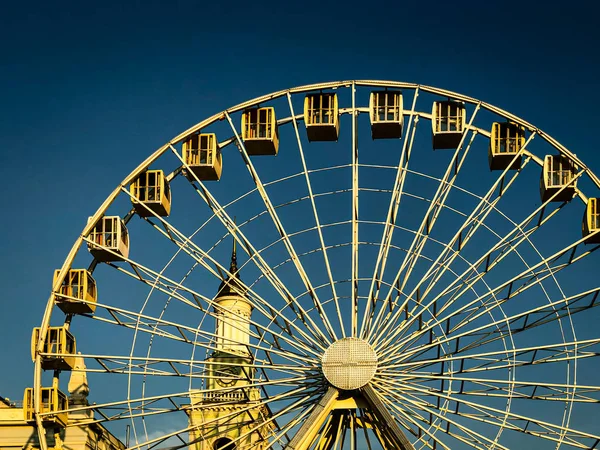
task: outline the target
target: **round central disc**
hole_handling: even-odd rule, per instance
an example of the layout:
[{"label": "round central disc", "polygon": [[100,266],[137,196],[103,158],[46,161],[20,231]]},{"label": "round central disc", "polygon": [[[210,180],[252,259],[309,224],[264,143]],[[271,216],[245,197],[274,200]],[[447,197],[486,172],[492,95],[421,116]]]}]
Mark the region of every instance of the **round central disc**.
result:
[{"label": "round central disc", "polygon": [[343,338],[330,345],[325,352],[322,358],[322,370],[327,380],[334,386],[343,390],[353,390],[365,386],[373,377],[376,371],[378,358],[375,352],[368,342],[364,340],[356,338]]}]

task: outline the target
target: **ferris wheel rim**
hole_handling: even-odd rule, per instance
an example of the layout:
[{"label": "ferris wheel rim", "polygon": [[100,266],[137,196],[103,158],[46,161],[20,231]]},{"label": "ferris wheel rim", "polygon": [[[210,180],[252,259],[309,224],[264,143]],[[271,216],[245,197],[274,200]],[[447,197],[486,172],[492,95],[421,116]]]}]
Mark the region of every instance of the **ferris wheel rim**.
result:
[{"label": "ferris wheel rim", "polygon": [[[378,80],[352,80],[341,81],[315,83],[273,92],[238,104],[213,115],[206,119],[201,121],[174,137],[157,149],[125,177],[100,206],[83,229],[79,237],[84,236],[93,228],[93,223],[97,221],[119,194],[121,190],[127,186],[173,145],[179,142],[189,135],[223,118],[226,113],[236,112],[255,105],[289,94],[297,94],[322,89],[335,89],[352,85],[370,87],[389,87],[403,89],[418,89],[422,91],[445,96],[473,104],[478,104],[525,127],[530,131],[534,131],[545,139],[561,153],[573,160],[594,182],[600,189],[600,181],[577,156],[545,132],[521,118],[493,105],[456,92],[425,85],[407,82],[384,81]],[[67,264],[71,264],[77,250],[83,241],[77,238],[62,268],[60,278]]]},{"label": "ferris wheel rim", "polygon": [[[545,139],[562,154],[569,156],[576,162],[581,170],[581,174],[585,173],[599,188],[600,182],[587,167],[574,155],[552,138],[530,124],[507,112],[469,97],[452,92],[411,83],[360,80],[358,81],[344,81],[328,83],[313,84],[275,92],[237,105],[213,116],[197,124],[180,134],[158,149],[127,176],[98,209],[73,246],[60,271],[62,276],[72,263],[76,253],[85,241],[84,237],[88,234],[96,220],[102,216],[115,199],[125,188],[129,183],[150,166],[153,162],[170,149],[175,153],[173,145],[189,135],[220,119],[224,115],[229,118],[229,112],[236,112],[263,102],[287,95],[313,91],[319,89],[334,89],[351,85],[373,87],[386,87],[410,89],[419,89],[425,92],[451,97],[455,99],[491,108],[495,112],[500,111],[500,115],[521,124]],[[42,329],[49,327],[49,313],[48,309],[53,307],[54,293],[59,282],[57,281],[52,291],[42,323]],[[36,375],[41,369],[41,363],[38,352],[35,365]],[[36,382],[35,387],[42,386]],[[41,347],[41,342],[38,346],[39,351]],[[573,364],[577,364],[576,358]],[[331,168],[323,168],[327,170]]]}]

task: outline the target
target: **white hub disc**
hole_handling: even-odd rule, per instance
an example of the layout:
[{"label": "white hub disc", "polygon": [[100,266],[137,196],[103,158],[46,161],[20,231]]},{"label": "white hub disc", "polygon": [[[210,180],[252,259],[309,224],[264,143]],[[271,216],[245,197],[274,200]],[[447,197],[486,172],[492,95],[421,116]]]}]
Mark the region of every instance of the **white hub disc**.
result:
[{"label": "white hub disc", "polygon": [[333,343],[325,352],[322,358],[322,370],[327,380],[334,386],[340,389],[347,390],[353,390],[365,386],[373,377],[376,371],[378,359],[375,352],[368,342],[364,340],[356,338],[343,338]]}]

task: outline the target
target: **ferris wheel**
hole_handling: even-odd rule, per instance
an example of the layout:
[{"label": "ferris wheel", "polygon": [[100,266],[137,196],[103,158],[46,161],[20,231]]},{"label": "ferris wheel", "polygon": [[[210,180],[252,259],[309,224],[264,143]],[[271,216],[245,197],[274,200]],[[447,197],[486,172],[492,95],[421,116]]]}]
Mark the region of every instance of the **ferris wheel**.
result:
[{"label": "ferris wheel", "polygon": [[[276,92],[233,106],[188,128],[151,154],[120,183],[91,217],[56,274],[42,322],[33,332],[34,386],[25,392],[25,417],[37,426],[43,450],[52,445],[49,439],[70,427],[101,424],[131,449],[192,448],[196,450],[271,449],[423,449],[600,448],[598,360],[600,345],[596,251],[600,243],[599,180],[575,154],[533,125],[501,109],[465,95],[411,83],[380,81],[342,81],[304,86]],[[64,394],[69,371],[76,379]]]}]

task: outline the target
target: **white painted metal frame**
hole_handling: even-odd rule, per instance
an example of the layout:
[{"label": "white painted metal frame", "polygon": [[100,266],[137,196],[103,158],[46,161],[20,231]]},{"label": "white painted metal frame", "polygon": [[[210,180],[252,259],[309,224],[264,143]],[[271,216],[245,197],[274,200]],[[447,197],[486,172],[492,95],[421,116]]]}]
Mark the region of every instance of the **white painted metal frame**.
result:
[{"label": "white painted metal frame", "polygon": [[[245,102],[205,119],[159,148],[120,183],[94,214],[71,249],[55,281],[43,317],[35,354],[34,409],[41,449],[48,450],[42,420],[50,414],[39,411],[42,382],[41,357],[65,355],[44,352],[44,344],[55,304],[55,295],[91,229],[121,194],[129,197],[128,184],[163,158],[174,157],[180,168],[167,177],[171,181],[185,169],[202,204],[208,207],[210,218],[190,235],[179,230],[170,220],[150,212],[144,220],[163,238],[174,244],[177,250],[162,269],[152,268],[129,257],[107,265],[123,277],[150,287],[141,309],[112,304],[99,296],[91,321],[131,330],[135,335],[130,354],[81,354],[93,366],[85,370],[90,373],[127,376],[127,399],[69,409],[97,413],[86,424],[132,420],[135,442],[130,448],[152,448],[176,437],[175,449],[189,446],[188,433],[198,427],[186,426],[150,439],[151,417],[175,413],[189,413],[195,406],[187,404],[194,380],[206,380],[210,362],[195,354],[215,352],[215,333],[205,325],[215,318],[213,293],[201,292],[185,284],[196,269],[221,282],[232,275],[212,251],[227,237],[232,237],[248,258],[244,266],[261,274],[253,281],[240,282],[254,311],[250,324],[252,362],[240,364],[261,374],[246,386],[262,389],[259,404],[268,408],[272,417],[245,430],[236,443],[270,423],[275,426],[265,448],[294,448],[301,441],[305,448],[395,448],[508,448],[502,441],[503,431],[516,432],[559,447],[600,448],[600,433],[572,426],[574,406],[600,403],[600,385],[577,383],[577,367],[600,355],[600,338],[578,340],[574,315],[597,307],[598,287],[584,288],[575,293],[560,286],[563,271],[588,260],[598,247],[585,247],[581,237],[548,252],[535,246],[535,237],[559,220],[559,213],[572,205],[551,204],[552,197],[538,206],[531,204],[527,216],[516,220],[501,210],[502,201],[530,167],[544,164],[531,143],[535,138],[573,161],[578,170],[570,185],[582,180],[600,190],[600,180],[580,159],[543,131],[505,111],[472,98],[441,89],[409,83],[364,80],[316,84],[280,91]],[[359,198],[370,189],[359,182],[359,172],[370,166],[359,163],[359,115],[368,116],[369,107],[357,104],[358,90],[391,88],[414,93],[397,165],[377,170],[395,170],[395,181],[389,190],[370,190],[390,197],[386,217],[365,221],[359,217]],[[225,119],[233,136],[218,144],[223,151],[236,146],[264,209],[237,226],[230,213],[233,206],[243,205],[250,192],[224,203],[189,170],[176,146],[189,136]],[[367,408],[334,409],[320,427],[309,429],[310,437],[302,435],[327,387],[321,373],[320,358],[330,343],[349,335],[370,341],[379,356],[379,370],[362,395],[369,399]],[[351,163],[313,170],[297,123],[304,118],[294,112],[293,99],[305,93],[349,88],[351,105],[340,105],[339,114],[351,116]],[[278,119],[278,126],[292,124],[301,165],[294,174],[265,182],[245,148],[232,118],[247,108],[279,100],[287,100],[290,116]],[[441,178],[410,169],[419,120],[432,120],[427,105],[417,108],[421,93],[463,101],[472,109],[462,139]],[[489,130],[479,125],[477,114],[481,109],[522,126],[530,135],[515,159],[524,158],[519,171],[502,170],[483,196],[461,188],[462,167],[480,139],[489,139]],[[564,403],[564,412],[553,421],[512,411],[514,399]],[[350,193],[349,220],[329,223],[323,220],[316,198],[334,198],[342,192]],[[307,201],[315,226],[288,234],[284,215],[287,205]],[[295,177],[304,180],[308,194],[280,204],[273,203],[268,188]],[[404,228],[398,216],[403,198],[420,199],[429,205],[417,229]],[[567,378],[561,382],[519,378],[516,373],[529,367],[564,363]],[[146,396],[147,379],[173,376],[189,381],[189,390]],[[324,170],[350,174],[351,189],[315,190],[312,177]],[[560,342],[533,346],[518,344],[519,335],[549,325],[557,326]],[[269,218],[277,239],[257,247],[246,229],[262,217]],[[156,339],[191,347],[190,358],[151,356],[151,346]],[[304,258],[313,253],[321,253],[327,282],[315,286],[304,265]],[[449,240],[439,242],[434,235],[444,212],[455,214],[462,219]],[[366,245],[378,248],[372,278],[361,279],[359,254]],[[202,317],[198,327],[167,319],[167,308],[171,303]],[[413,176],[438,183],[435,195],[427,199],[411,191],[407,180]],[[351,250],[349,278],[335,279],[336,249],[346,246]],[[464,255],[465,249],[484,230],[495,239],[472,261]],[[524,269],[501,282],[487,275],[514,257]],[[166,274],[178,256],[186,254],[194,264],[179,282]],[[212,223],[219,223],[225,232],[209,249],[196,241]],[[349,225],[351,237],[344,244],[328,245],[324,231]],[[463,191],[478,201],[469,211],[448,203],[450,192]],[[319,244],[309,251],[297,251],[292,239],[315,231]],[[300,279],[304,292],[293,291],[279,273],[289,264]],[[515,299],[525,299],[531,289],[539,289],[543,303],[512,310]],[[159,315],[147,310],[152,294],[168,297]],[[496,215],[512,225],[509,231],[497,232],[486,222]],[[379,242],[371,242],[363,230],[374,224],[383,230]],[[150,338],[146,355],[135,354],[135,339]],[[267,253],[278,246],[285,249],[282,261],[270,263]],[[394,236],[409,234],[412,238],[407,249],[394,244]],[[277,295],[276,300],[260,292],[264,280]],[[253,404],[221,417],[227,419],[257,407]],[[486,403],[490,398],[506,400],[504,409]],[[413,275],[423,263],[428,267],[416,281]],[[585,204],[589,195],[576,188],[577,197]],[[449,273],[454,279],[436,292]],[[141,396],[133,395],[140,376]],[[391,255],[405,254],[399,265]],[[136,418],[141,420],[143,431],[136,430]],[[440,251],[434,256],[427,255],[432,247]],[[339,294],[349,284],[350,295]],[[192,389],[195,394],[209,393],[202,389]],[[486,435],[479,429],[496,430]],[[484,428],[469,427],[476,422]]]}]

